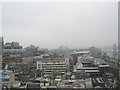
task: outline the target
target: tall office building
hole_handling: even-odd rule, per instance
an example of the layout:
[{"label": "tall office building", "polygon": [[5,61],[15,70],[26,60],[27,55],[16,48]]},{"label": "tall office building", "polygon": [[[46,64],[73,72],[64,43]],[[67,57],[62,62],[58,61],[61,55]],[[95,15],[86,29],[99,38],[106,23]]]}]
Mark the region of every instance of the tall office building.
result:
[{"label": "tall office building", "polygon": [[116,57],[117,55],[117,48],[116,44],[113,44],[113,57]]},{"label": "tall office building", "polygon": [[3,48],[2,50],[3,44],[3,37],[0,37],[0,70],[2,67],[2,52]]},{"label": "tall office building", "polygon": [[0,90],[2,89],[2,51],[3,41],[3,37],[0,37]]}]

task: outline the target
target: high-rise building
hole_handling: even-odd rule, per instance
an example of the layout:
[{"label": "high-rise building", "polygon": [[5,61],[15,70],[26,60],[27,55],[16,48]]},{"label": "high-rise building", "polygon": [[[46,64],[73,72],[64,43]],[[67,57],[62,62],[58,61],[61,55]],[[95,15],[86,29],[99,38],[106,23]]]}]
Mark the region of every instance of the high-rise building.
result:
[{"label": "high-rise building", "polygon": [[2,51],[3,41],[3,37],[0,37],[0,90],[2,89],[2,80],[1,76],[2,78],[2,72],[1,74],[2,70]]},{"label": "high-rise building", "polygon": [[113,44],[113,56],[116,57],[117,55],[117,48],[116,44]]},{"label": "high-rise building", "polygon": [[2,54],[3,48],[2,50],[3,44],[3,37],[0,37],[0,70],[2,67]]}]

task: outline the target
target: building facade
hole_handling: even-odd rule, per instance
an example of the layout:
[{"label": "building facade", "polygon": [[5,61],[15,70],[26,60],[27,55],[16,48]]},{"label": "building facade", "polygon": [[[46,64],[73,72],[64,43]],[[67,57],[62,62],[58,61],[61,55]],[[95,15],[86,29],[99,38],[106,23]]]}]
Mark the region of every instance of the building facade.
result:
[{"label": "building facade", "polygon": [[66,60],[62,60],[58,59],[59,60],[54,59],[50,59],[48,60],[43,60],[37,61],[37,69],[43,70],[45,74],[49,74],[55,71],[62,72],[60,73],[65,73],[66,69]]},{"label": "building facade", "polygon": [[93,59],[89,58],[84,58],[86,57],[82,58],[84,57],[80,57],[78,58],[78,62],[74,67],[74,71],[72,72],[77,73],[84,73],[82,72],[90,74],[92,76],[102,76],[104,73],[109,72],[109,68],[110,66],[101,60],[101,62],[99,62]]},{"label": "building facade", "polygon": [[9,42],[5,43],[5,44],[3,48],[6,49],[22,49],[22,45],[21,47],[18,42]]},{"label": "building facade", "polygon": [[78,61],[78,58],[79,56],[84,57],[90,56],[90,51],[78,51],[80,52],[74,51],[71,56],[72,56],[74,66]]}]

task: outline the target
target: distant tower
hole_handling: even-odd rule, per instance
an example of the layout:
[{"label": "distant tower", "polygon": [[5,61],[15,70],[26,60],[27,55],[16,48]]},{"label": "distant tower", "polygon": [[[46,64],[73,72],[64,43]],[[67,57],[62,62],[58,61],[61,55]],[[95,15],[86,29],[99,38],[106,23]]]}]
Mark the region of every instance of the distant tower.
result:
[{"label": "distant tower", "polygon": [[116,57],[117,55],[117,48],[116,44],[113,44],[113,56]]},{"label": "distant tower", "polygon": [[0,71],[2,68],[2,57],[3,45],[4,41],[3,43],[3,37],[0,37]]},{"label": "distant tower", "polygon": [[[0,70],[2,70],[2,47],[3,39],[4,38],[0,37]],[[2,86],[1,88],[2,84],[2,78],[0,78],[0,90],[2,90]],[[0,73],[0,77],[2,77],[2,73]]]},{"label": "distant tower", "polygon": [[2,51],[4,43],[3,38],[4,37],[0,37],[0,55],[2,55]]}]

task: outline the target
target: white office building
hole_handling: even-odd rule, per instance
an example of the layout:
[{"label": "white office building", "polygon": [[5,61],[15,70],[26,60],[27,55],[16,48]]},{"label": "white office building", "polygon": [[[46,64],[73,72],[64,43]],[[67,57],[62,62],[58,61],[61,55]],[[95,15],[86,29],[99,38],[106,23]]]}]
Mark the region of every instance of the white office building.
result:
[{"label": "white office building", "polygon": [[59,59],[50,59],[46,60],[47,59],[43,60],[37,61],[37,69],[43,70],[45,74],[49,74],[54,71],[58,71],[62,73],[65,73],[66,69],[66,60],[62,59],[63,60]]}]

